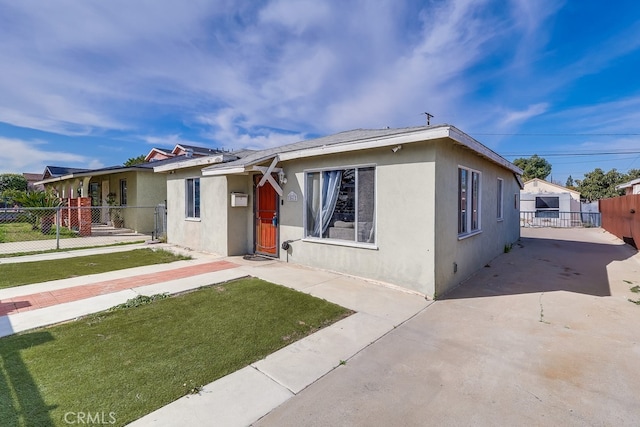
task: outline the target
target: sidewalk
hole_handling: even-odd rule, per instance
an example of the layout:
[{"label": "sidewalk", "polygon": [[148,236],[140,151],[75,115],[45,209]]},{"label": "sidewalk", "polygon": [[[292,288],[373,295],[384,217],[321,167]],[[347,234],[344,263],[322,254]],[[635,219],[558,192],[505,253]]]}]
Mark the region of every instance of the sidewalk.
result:
[{"label": "sidewalk", "polygon": [[[218,256],[188,252],[194,259],[30,285],[0,290],[0,337],[14,333],[73,319],[110,308],[138,295],[149,295],[166,292],[172,294],[248,276],[253,276],[325,299],[358,312],[247,367],[205,386],[200,394],[182,398],[134,422],[134,426],[216,425],[239,426],[251,424],[359,352],[431,304],[421,296],[379,284],[330,272],[292,265],[273,260],[252,261],[237,257],[222,258]],[[52,253],[16,258],[0,258],[1,263],[63,258],[107,251],[132,250],[138,245],[122,247],[100,248],[64,253]],[[166,245],[157,245],[176,251],[181,251]]]},{"label": "sidewalk", "polygon": [[253,424],[257,427],[320,426],[633,426],[638,426],[640,384],[640,341],[638,334],[640,307],[627,300],[640,298],[629,289],[640,284],[640,254],[601,229],[522,229],[523,239],[509,251],[493,260],[461,286],[357,354],[345,365],[334,370]]}]

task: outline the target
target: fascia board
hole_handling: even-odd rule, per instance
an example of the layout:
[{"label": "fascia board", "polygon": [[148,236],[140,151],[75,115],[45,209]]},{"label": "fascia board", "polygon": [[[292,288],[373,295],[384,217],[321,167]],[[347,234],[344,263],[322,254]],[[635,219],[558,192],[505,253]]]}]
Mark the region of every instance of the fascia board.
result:
[{"label": "fascia board", "polygon": [[239,167],[223,168],[216,169],[210,170],[203,170],[202,173],[203,176],[216,176],[234,174],[239,174],[246,173],[247,169],[243,166],[237,166]]},{"label": "fascia board", "polygon": [[153,168],[154,172],[167,172],[179,169],[202,166],[205,166],[217,163],[222,163],[224,155],[217,155],[215,156],[206,156],[174,163],[172,163],[165,165],[157,166]]},{"label": "fascia board", "polygon": [[40,185],[49,184],[51,183],[63,181],[75,178],[76,177],[72,174],[68,175],[66,175],[58,177],[50,178],[48,179],[35,182],[34,185]]},{"label": "fascia board", "polygon": [[278,154],[279,160],[285,161],[309,157],[348,152],[374,148],[384,147],[433,139],[443,138],[449,136],[448,127],[441,127],[403,135],[395,135],[351,142],[308,149],[304,149],[296,151]]},{"label": "fascia board", "polygon": [[133,171],[136,172],[144,172],[144,169],[137,168],[135,167],[124,167],[116,169],[103,170],[89,171],[73,174],[66,175],[36,182],[35,185],[49,184],[49,183],[65,181],[73,179],[80,179],[89,177],[109,175]]},{"label": "fascia board", "polygon": [[454,127],[449,127],[450,133],[449,137],[460,144],[468,148],[486,158],[521,176],[524,172],[518,167],[514,165],[487,147],[483,145],[468,135]]}]

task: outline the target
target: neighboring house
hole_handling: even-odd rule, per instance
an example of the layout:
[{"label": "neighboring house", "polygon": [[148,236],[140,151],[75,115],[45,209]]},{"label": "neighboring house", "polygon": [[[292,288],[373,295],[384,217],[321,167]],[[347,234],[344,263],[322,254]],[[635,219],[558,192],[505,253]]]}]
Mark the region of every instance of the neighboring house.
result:
[{"label": "neighboring house", "polygon": [[153,147],[150,151],[145,158],[146,162],[158,161],[159,160],[165,160],[174,157],[173,152],[172,154],[172,149],[161,148]]},{"label": "neighboring house", "polygon": [[[85,197],[91,197],[92,215],[92,223],[106,223],[111,220],[110,215],[109,201],[118,206],[131,207],[131,209],[120,209],[124,220],[123,227],[142,233],[149,233],[154,230],[154,218],[153,211],[140,208],[152,208],[166,201],[166,178],[154,172],[153,167],[181,161],[183,157],[187,159],[186,151],[176,145],[175,154],[163,160],[157,160],[130,166],[115,166],[98,169],[82,169],[47,166],[42,179],[37,183],[55,190],[62,199]],[[198,152],[214,153],[213,149],[200,148]],[[195,160],[195,156],[204,157],[200,154],[193,156],[189,155],[190,159]]]},{"label": "neighboring house", "polygon": [[640,194],[640,178],[638,178],[633,180],[616,186],[616,190],[624,190],[626,195]]},{"label": "neighboring house", "polygon": [[521,226],[543,226],[566,227],[581,225],[581,211],[580,192],[537,178],[524,182],[524,187],[520,193]]},{"label": "neighboring house", "polygon": [[159,148],[155,147],[149,152],[145,158],[146,163],[159,160],[164,160],[178,156],[184,156],[189,158],[194,157],[200,157],[219,154],[226,151],[219,149],[214,149],[183,144],[177,144],[173,149]]},{"label": "neighboring house", "polygon": [[168,242],[192,249],[227,255],[258,254],[304,265],[331,270],[395,284],[428,296],[442,295],[482,267],[519,238],[519,215],[520,169],[451,125],[399,129],[356,130],[260,151],[242,153],[237,160],[220,156],[206,168],[196,159],[156,166],[156,172],[167,173]]},{"label": "neighboring house", "polygon": [[33,173],[23,173],[22,176],[26,179],[29,191],[30,190],[44,190],[44,186],[36,184],[38,182],[42,180],[42,176],[41,174]]}]

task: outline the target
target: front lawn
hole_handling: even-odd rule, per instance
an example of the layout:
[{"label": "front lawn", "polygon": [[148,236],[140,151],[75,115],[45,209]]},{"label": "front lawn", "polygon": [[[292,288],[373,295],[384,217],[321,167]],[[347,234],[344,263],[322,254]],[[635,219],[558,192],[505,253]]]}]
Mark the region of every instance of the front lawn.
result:
[{"label": "front lawn", "polygon": [[69,420],[77,421],[77,413],[100,414],[105,423],[122,426],[189,393],[197,393],[202,386],[248,365],[297,340],[350,314],[348,310],[323,300],[257,279],[250,278],[206,288],[179,296],[157,300],[150,305],[104,312],[72,322],[0,339],[0,419],[3,425],[65,426]]},{"label": "front lawn", "polygon": [[[0,224],[0,243],[16,242],[42,240],[52,239],[56,239],[56,228],[54,225],[48,233],[44,233],[39,229],[34,230],[32,224],[24,222],[19,222],[15,223]],[[60,227],[60,238],[69,238],[78,237],[77,233],[64,227]]]},{"label": "front lawn", "polygon": [[164,250],[144,248],[127,251],[66,258],[62,260],[51,260],[16,263],[6,263],[0,264],[0,289],[17,286],[54,280],[118,270],[141,266],[173,262],[191,258],[171,253]]}]

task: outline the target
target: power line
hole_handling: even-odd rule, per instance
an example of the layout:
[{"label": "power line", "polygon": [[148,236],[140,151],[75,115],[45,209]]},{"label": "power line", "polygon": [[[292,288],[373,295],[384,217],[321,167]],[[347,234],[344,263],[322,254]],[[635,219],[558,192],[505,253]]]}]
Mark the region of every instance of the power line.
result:
[{"label": "power line", "polygon": [[640,136],[640,133],[469,133],[470,135],[485,136]]},{"label": "power line", "polygon": [[537,155],[540,157],[557,157],[590,156],[613,155],[631,155],[640,154],[640,150],[623,150],[624,151],[590,152],[564,152],[532,153],[524,154],[506,153],[502,153],[502,156],[530,156]]}]

